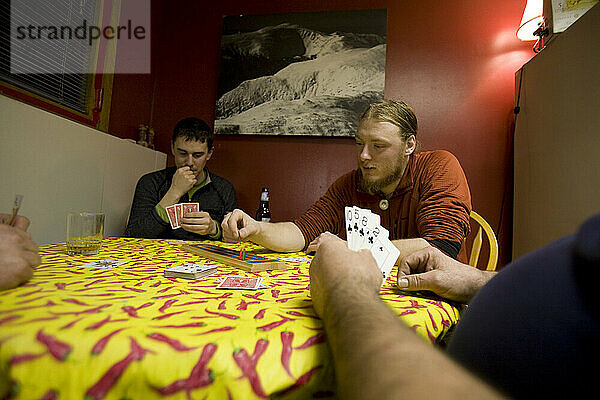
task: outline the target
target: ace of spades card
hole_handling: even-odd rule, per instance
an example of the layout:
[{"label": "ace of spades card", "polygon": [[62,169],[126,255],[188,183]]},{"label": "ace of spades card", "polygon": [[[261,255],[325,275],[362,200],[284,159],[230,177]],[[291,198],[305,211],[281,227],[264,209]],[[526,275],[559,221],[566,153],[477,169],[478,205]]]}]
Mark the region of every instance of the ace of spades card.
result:
[{"label": "ace of spades card", "polygon": [[386,237],[381,237],[376,240],[374,244],[370,249],[371,252],[383,276],[382,286],[387,279],[394,265],[400,254],[400,252],[392,242]]}]

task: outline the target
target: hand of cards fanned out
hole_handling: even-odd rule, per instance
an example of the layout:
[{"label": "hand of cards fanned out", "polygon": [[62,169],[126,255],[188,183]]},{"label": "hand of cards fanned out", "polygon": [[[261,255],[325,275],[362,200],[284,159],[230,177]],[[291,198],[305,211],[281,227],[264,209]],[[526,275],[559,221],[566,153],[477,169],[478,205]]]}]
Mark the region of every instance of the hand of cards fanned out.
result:
[{"label": "hand of cards fanned out", "polygon": [[167,212],[170,224],[172,229],[176,229],[181,228],[181,220],[186,213],[193,212],[199,212],[199,203],[179,203],[166,207],[165,209]]},{"label": "hand of cards fanned out", "polygon": [[355,206],[351,207],[347,206],[345,209],[345,226],[348,245],[351,250],[357,251],[361,249],[366,249],[370,250],[383,276],[382,287],[388,277],[400,253],[393,243],[389,239],[389,231],[380,225],[380,216],[367,209],[363,209]]}]

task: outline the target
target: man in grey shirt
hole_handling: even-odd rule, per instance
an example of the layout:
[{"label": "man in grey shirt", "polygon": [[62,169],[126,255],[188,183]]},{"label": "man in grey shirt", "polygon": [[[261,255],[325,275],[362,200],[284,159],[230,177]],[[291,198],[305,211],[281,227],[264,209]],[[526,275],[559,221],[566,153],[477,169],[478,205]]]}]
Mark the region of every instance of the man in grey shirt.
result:
[{"label": "man in grey shirt", "polygon": [[[186,118],[176,124],[172,138],[172,152],[174,156],[175,166],[144,175],[138,182],[136,189],[125,235],[129,237],[158,238],[168,238],[190,240],[220,239],[222,235],[220,224],[225,214],[237,207],[236,195],[232,184],[227,180],[209,172],[205,163],[211,158],[213,150],[213,133],[205,122],[196,118]],[[199,211],[186,213],[181,220],[181,228],[171,229],[166,208],[177,203],[199,203]]]}]

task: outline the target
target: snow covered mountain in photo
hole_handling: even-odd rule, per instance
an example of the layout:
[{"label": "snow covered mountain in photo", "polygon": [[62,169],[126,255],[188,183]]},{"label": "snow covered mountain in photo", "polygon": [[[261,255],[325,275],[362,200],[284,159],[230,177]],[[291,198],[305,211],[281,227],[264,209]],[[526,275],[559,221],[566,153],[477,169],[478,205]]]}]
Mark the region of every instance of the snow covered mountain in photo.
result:
[{"label": "snow covered mountain in photo", "polygon": [[365,34],[335,32],[328,34],[285,23],[275,26],[269,26],[253,32],[225,35],[222,40],[221,73],[216,111],[215,133],[344,136],[350,136],[354,134],[359,116],[369,103],[383,99],[385,76],[385,57],[386,53],[385,36]]}]

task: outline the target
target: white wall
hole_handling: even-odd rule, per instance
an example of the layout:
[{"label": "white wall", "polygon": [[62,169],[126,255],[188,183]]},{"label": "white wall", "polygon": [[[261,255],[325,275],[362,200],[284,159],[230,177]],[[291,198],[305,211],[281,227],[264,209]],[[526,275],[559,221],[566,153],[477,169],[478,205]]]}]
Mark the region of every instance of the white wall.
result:
[{"label": "white wall", "polygon": [[[581,223],[591,216],[600,212],[600,40],[600,4],[597,4],[564,32],[554,35],[553,41],[522,68],[523,76],[520,103],[521,111],[517,116],[514,145],[515,151],[513,239],[513,259],[576,231]],[[520,79],[517,74],[517,88]]]},{"label": "white wall", "polygon": [[11,213],[15,194],[23,194],[24,198],[20,213],[33,221],[29,230],[37,244],[64,242],[66,229],[66,214],[71,211],[101,211],[105,213],[105,236],[120,236],[123,232],[137,181],[145,173],[164,168],[166,164],[166,154],[146,148],[71,121],[4,96],[0,94],[0,212]]}]

